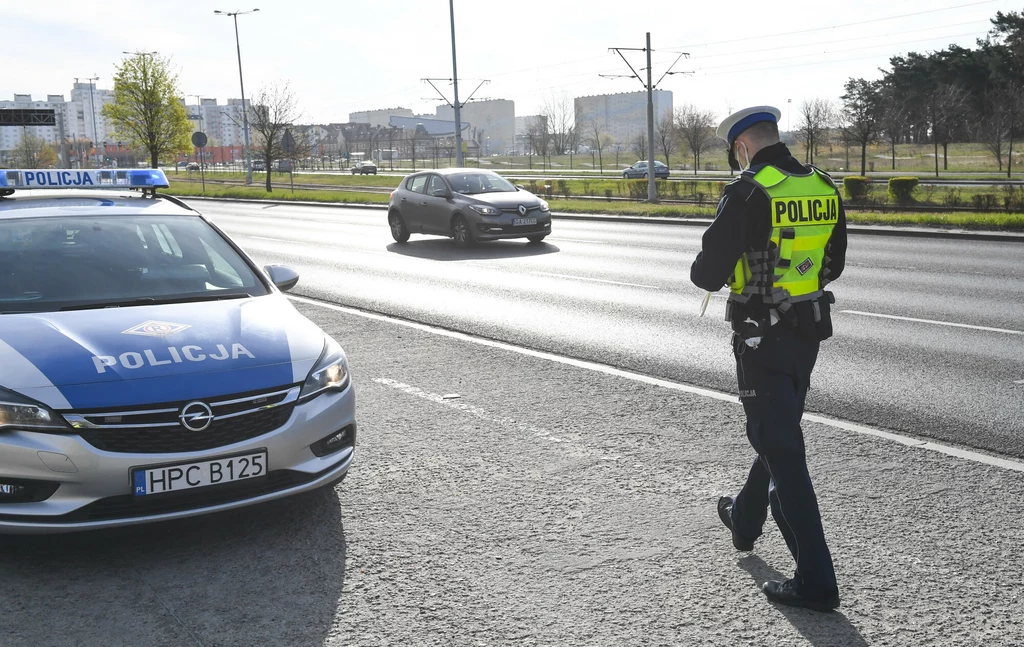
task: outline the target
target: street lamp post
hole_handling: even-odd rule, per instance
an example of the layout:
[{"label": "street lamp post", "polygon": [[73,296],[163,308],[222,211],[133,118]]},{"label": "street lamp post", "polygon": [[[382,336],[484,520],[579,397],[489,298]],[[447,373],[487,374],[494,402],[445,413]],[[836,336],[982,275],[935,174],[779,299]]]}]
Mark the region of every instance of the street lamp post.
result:
[{"label": "street lamp post", "polygon": [[236,46],[238,61],[242,106],[243,124],[245,147],[246,175],[246,184],[252,184],[252,167],[251,160],[250,139],[247,115],[247,109],[244,91],[244,86],[240,50],[240,43],[238,34],[237,19],[238,15],[244,15],[260,11],[257,7],[248,11],[223,12],[219,10],[214,10],[214,14],[228,16],[233,18],[236,38]]},{"label": "street lamp post", "polygon": [[[85,80],[90,81],[90,103],[93,129],[92,138],[93,149],[96,150],[96,142],[98,138],[93,91],[95,83],[98,79],[98,75],[93,77],[85,77]],[[76,77],[76,83],[79,81]]]},{"label": "street lamp post", "polygon": [[453,105],[454,109],[456,158],[456,164],[459,168],[463,166],[460,106],[459,100],[455,32],[454,11],[453,0],[449,0],[451,29],[452,49],[453,77],[454,99]]}]

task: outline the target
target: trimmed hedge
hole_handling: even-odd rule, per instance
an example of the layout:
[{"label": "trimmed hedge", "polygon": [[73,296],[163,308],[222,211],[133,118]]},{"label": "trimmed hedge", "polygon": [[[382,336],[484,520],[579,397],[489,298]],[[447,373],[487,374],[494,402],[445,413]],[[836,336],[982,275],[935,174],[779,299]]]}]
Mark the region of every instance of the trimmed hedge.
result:
[{"label": "trimmed hedge", "polygon": [[869,178],[862,176],[848,176],[843,179],[843,187],[846,198],[852,201],[865,200],[868,195],[868,186],[870,182]]},{"label": "trimmed hedge", "polygon": [[919,181],[917,177],[892,177],[888,183],[888,195],[898,204],[903,205],[912,204],[915,200],[915,194]]}]

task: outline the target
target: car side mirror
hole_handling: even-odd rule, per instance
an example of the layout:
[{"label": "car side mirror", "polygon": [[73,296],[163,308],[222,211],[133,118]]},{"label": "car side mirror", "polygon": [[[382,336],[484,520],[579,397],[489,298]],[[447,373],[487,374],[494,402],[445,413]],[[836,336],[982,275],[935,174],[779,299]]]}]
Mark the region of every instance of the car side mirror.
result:
[{"label": "car side mirror", "polygon": [[441,197],[446,198],[450,196],[450,195],[447,189],[436,189],[431,192],[434,197]]},{"label": "car side mirror", "polygon": [[516,190],[519,191],[525,190],[525,187],[522,185],[516,184],[518,185],[515,185]]},{"label": "car side mirror", "polygon": [[287,291],[293,288],[297,283],[299,279],[299,275],[296,271],[289,267],[277,264],[264,266],[264,269],[274,284],[282,291]]}]

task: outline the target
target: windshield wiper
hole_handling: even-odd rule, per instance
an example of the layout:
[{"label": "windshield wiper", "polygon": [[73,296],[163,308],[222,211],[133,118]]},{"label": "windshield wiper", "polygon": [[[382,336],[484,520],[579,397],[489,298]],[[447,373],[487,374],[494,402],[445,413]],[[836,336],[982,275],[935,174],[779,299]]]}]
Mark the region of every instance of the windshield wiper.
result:
[{"label": "windshield wiper", "polygon": [[211,294],[157,298],[151,297],[141,297],[115,301],[84,303],[61,307],[59,311],[66,311],[141,306],[163,304],[186,303],[228,299],[249,298],[254,296],[246,292],[236,292],[232,293],[215,293]]}]

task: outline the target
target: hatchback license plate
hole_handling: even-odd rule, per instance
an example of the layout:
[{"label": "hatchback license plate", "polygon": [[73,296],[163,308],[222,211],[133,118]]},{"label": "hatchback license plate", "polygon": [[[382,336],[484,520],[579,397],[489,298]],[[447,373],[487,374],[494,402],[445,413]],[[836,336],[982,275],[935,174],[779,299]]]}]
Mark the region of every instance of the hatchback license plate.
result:
[{"label": "hatchback license plate", "polygon": [[267,474],[267,450],[191,463],[137,469],[132,471],[132,479],[134,495],[139,496],[177,492],[190,489],[232,482],[263,476]]},{"label": "hatchback license plate", "polygon": [[537,218],[518,218],[513,220],[513,226],[536,225],[537,223]]}]

